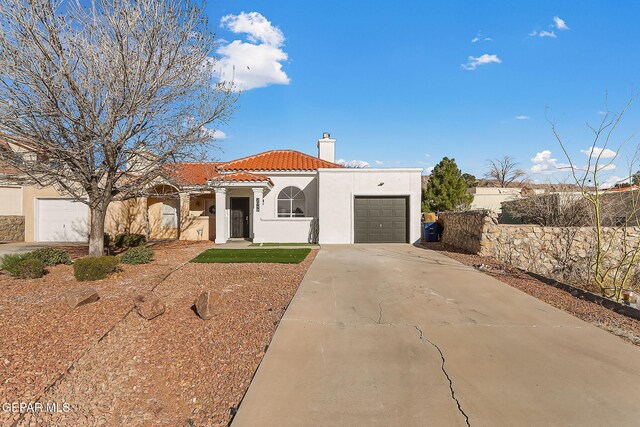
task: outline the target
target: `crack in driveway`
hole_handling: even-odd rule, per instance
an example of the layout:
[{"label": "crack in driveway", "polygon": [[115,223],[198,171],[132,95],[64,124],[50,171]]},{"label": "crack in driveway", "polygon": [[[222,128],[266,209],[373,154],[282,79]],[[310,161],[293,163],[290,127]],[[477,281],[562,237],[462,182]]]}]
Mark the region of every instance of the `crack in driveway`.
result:
[{"label": "crack in driveway", "polygon": [[470,427],[470,423],[468,415],[463,410],[459,401],[456,396],[452,381],[445,367],[446,360],[442,351],[437,344],[425,337],[423,332],[418,326],[414,325],[414,327],[420,334],[419,339],[427,342],[437,350],[440,355],[441,359],[441,369],[448,381],[452,399],[455,401],[459,412],[464,416],[465,420],[467,426]]}]

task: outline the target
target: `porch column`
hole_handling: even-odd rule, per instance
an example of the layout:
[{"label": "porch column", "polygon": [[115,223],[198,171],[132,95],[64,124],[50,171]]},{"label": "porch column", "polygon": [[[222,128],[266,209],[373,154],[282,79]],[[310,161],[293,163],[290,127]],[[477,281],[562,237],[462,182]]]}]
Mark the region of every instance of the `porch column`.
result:
[{"label": "porch column", "polygon": [[227,242],[226,211],[226,188],[215,188],[216,202],[216,233],[215,244],[222,244]]},{"label": "porch column", "polygon": [[189,227],[190,215],[190,193],[179,193],[179,209],[178,228],[179,226],[178,238],[182,240],[187,236],[183,236],[184,231]]},{"label": "porch column", "polygon": [[253,194],[253,210],[252,214],[253,220],[253,243],[265,243],[262,233],[261,226],[262,226],[261,221],[263,206],[263,188],[252,188]]}]

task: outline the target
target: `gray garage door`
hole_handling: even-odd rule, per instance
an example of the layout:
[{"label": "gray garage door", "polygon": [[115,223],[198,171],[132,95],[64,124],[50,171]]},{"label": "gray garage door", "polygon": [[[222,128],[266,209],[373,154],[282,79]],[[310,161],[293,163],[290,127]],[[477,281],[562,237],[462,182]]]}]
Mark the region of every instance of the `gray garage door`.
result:
[{"label": "gray garage door", "polygon": [[407,199],[403,197],[355,197],[355,218],[354,222],[355,234],[354,239],[355,243],[407,243]]}]

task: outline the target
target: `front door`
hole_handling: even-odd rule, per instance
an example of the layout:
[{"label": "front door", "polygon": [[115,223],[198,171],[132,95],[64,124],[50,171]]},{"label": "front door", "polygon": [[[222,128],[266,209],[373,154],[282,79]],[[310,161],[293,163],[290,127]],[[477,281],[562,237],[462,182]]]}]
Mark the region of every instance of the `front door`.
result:
[{"label": "front door", "polygon": [[231,238],[249,238],[249,224],[250,202],[248,197],[231,197]]}]

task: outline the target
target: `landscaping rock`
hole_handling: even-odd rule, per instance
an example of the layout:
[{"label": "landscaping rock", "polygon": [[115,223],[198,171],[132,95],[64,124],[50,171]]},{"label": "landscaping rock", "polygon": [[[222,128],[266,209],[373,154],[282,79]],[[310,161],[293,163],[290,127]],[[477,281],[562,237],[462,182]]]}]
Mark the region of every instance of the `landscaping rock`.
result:
[{"label": "landscaping rock", "polygon": [[165,305],[161,298],[152,292],[148,292],[141,294],[137,295],[134,299],[136,310],[140,316],[148,320],[150,320],[164,313],[165,309]]},{"label": "landscaping rock", "polygon": [[71,308],[75,308],[87,304],[92,303],[98,300],[99,296],[96,290],[92,288],[81,288],[79,289],[71,290],[65,294],[65,298],[67,303]]},{"label": "landscaping rock", "polygon": [[214,306],[220,295],[216,293],[212,294],[211,291],[206,291],[201,294],[196,300],[194,304],[195,305],[196,313],[204,320],[208,320],[217,314],[214,310]]}]

